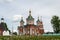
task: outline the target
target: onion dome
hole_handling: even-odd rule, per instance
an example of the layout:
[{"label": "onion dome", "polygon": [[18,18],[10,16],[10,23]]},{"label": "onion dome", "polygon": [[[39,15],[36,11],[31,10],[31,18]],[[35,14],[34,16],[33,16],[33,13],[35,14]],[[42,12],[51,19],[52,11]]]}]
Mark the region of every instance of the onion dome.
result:
[{"label": "onion dome", "polygon": [[24,23],[23,18],[24,17],[21,17],[21,21],[19,21]]},{"label": "onion dome", "polygon": [[40,22],[39,17],[38,18],[37,22]]},{"label": "onion dome", "polygon": [[29,10],[29,15],[27,19],[28,20],[34,20],[34,19],[31,15],[31,10]]},{"label": "onion dome", "polygon": [[1,18],[1,20],[4,20],[4,18]]}]

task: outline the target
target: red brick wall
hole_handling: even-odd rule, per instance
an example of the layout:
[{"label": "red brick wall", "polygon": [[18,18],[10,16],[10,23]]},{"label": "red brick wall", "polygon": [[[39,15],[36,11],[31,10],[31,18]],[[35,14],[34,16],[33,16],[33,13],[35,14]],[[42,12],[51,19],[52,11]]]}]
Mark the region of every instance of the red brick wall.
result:
[{"label": "red brick wall", "polygon": [[3,35],[3,31],[4,30],[0,29],[0,35]]}]

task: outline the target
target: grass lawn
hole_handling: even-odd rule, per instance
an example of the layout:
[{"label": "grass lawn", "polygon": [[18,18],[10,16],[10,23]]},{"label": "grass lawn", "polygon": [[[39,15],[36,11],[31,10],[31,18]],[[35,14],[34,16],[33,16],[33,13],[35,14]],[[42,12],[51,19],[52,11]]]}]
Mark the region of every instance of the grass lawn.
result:
[{"label": "grass lawn", "polygon": [[23,36],[0,36],[0,40],[60,40],[60,35],[58,35],[52,36],[54,35],[49,36],[45,35],[46,36],[28,36],[30,35],[26,36],[27,35]]}]

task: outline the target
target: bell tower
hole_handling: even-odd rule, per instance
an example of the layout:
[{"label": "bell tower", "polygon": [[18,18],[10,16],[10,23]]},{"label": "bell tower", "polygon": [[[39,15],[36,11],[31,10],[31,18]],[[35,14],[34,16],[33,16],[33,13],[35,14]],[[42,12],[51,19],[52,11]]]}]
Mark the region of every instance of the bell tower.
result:
[{"label": "bell tower", "polygon": [[38,16],[37,25],[38,26],[40,26],[40,21]]},{"label": "bell tower", "polygon": [[38,30],[39,28],[39,33],[42,34],[44,33],[43,25],[42,21],[42,17],[39,21],[39,17],[38,16],[37,24]]}]

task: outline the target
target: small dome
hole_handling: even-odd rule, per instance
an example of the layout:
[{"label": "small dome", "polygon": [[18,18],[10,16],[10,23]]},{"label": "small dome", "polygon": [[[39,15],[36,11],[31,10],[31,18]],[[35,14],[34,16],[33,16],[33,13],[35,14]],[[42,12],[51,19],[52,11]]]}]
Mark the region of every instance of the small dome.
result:
[{"label": "small dome", "polygon": [[23,18],[24,17],[21,17],[21,21],[19,21],[24,23]]},{"label": "small dome", "polygon": [[37,22],[40,22],[39,17],[38,18]]},{"label": "small dome", "polygon": [[1,20],[4,20],[4,18],[1,18]]},{"label": "small dome", "polygon": [[28,16],[27,20],[33,20],[35,19],[31,16]]}]

